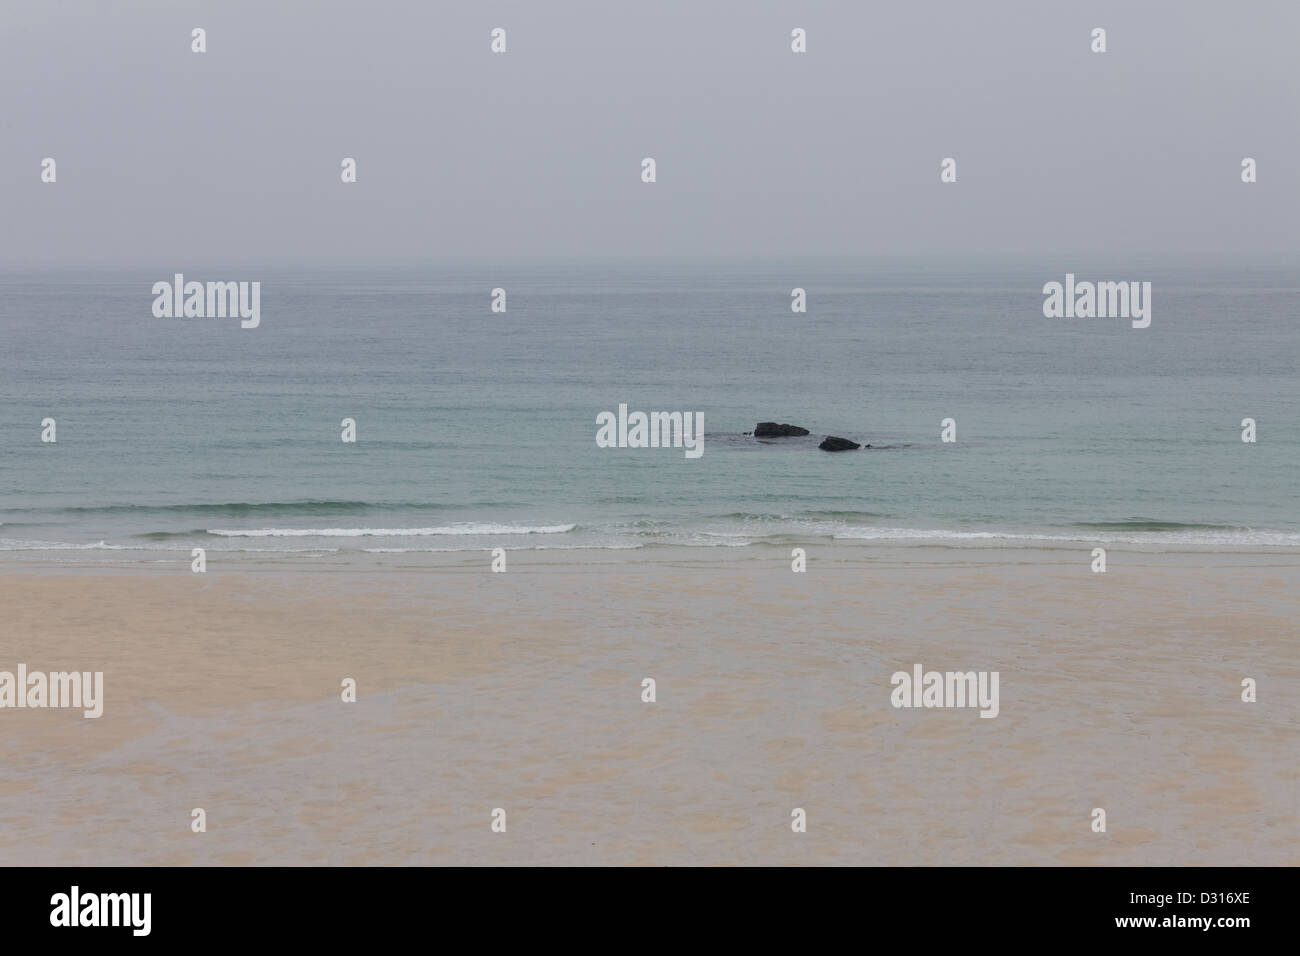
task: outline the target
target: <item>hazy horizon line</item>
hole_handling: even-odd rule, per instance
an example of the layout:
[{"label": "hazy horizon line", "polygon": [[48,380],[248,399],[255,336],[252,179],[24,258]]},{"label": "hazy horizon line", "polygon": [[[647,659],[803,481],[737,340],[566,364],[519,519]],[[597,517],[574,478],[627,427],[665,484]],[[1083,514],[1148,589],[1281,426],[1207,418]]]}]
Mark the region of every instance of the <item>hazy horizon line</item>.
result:
[{"label": "hazy horizon line", "polygon": [[1300,268],[1296,255],[1279,252],[1264,254],[1220,250],[1195,253],[1183,252],[1127,254],[1114,251],[988,252],[929,254],[808,254],[622,255],[474,255],[401,258],[385,257],[242,258],[203,259],[181,255],[162,259],[0,262],[0,276],[89,272],[159,271],[217,273],[230,270],[309,271],[322,269],[364,271],[435,269],[447,267],[504,268],[515,266],[553,266],[624,267],[649,266],[705,268],[746,265],[785,268],[897,268],[918,271],[943,271],[953,268],[988,268],[1032,266],[1039,268],[1106,268],[1128,270],[1146,267],[1195,266]]}]

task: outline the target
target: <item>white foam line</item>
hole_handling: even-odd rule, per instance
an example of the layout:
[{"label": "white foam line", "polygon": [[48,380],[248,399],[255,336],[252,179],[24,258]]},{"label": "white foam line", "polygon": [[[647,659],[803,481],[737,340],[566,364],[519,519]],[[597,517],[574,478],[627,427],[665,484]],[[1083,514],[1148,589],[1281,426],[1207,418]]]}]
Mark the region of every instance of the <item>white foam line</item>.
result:
[{"label": "white foam line", "polygon": [[575,524],[540,526],[514,526],[491,524],[465,524],[451,526],[420,528],[339,528],[293,529],[278,528],[264,529],[209,529],[207,533],[220,536],[235,537],[351,537],[374,536],[386,537],[419,536],[507,535],[568,533],[575,528]]}]

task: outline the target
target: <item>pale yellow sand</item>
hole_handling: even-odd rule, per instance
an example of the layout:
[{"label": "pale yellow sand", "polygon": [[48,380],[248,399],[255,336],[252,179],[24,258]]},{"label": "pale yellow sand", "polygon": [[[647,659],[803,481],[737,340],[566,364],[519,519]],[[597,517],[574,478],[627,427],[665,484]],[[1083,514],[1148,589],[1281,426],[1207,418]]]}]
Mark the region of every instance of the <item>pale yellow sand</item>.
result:
[{"label": "pale yellow sand", "polygon": [[[1085,552],[968,551],[813,548],[807,574],[791,574],[788,553],[667,554],[654,561],[513,553],[508,574],[489,574],[486,559],[440,568],[329,572],[7,570],[0,574],[0,670],[104,670],[105,716],[93,721],[67,710],[0,710],[0,864],[1270,864],[1300,864],[1297,820],[1300,743],[1300,558],[1276,555],[1111,554],[1108,573],[1092,575]],[[999,670],[1001,716],[981,720],[974,710],[897,710],[890,706],[890,674],[919,662],[931,670]],[[1259,703],[1240,701],[1242,677],[1258,680]],[[342,678],[358,680],[359,703],[340,702]],[[207,810],[208,833],[191,833],[191,808]],[[1091,808],[1106,808],[1108,833],[1090,831]],[[793,807],[807,810],[808,833],[790,832]],[[657,680],[657,703],[641,702],[641,678]],[[490,832],[494,807],[507,810],[507,833]]]}]

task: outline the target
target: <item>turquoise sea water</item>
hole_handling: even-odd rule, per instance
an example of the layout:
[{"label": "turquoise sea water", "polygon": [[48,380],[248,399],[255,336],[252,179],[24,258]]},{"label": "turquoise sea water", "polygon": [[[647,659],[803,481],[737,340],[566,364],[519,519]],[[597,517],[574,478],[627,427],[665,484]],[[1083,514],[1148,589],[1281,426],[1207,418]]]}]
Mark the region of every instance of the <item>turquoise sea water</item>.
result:
[{"label": "turquoise sea water", "polygon": [[[1300,546],[1300,385],[1296,373],[1300,272],[1271,268],[1096,268],[1067,262],[945,269],[927,266],[743,264],[450,265],[347,272],[186,269],[0,276],[0,546],[9,558],[186,561],[191,547],[314,561],[364,549],[379,553],[501,548],[741,547],[763,541],[1011,545],[1071,541],[1217,550]],[[1069,271],[1083,279],[1152,281],[1153,324],[1136,331],[1124,319],[1044,319],[1042,285]],[[154,318],[151,285],[181,270],[192,280],[261,280],[261,327],[242,330],[237,319]],[[629,409],[703,413],[704,456],[691,461],[678,449],[600,449],[595,442],[597,413]],[[765,419],[808,426],[811,438],[761,442],[743,434]],[[871,444],[873,449],[829,455],[815,445],[827,433]],[[790,290],[807,289],[808,313],[791,313]],[[506,288],[508,312],[490,312],[492,288]],[[1258,421],[1258,443],[1241,442],[1242,418]],[[40,442],[42,418],[57,420],[57,443]],[[957,443],[940,442],[940,421],[957,420]],[[357,443],[340,441],[342,418],[357,420]]]}]

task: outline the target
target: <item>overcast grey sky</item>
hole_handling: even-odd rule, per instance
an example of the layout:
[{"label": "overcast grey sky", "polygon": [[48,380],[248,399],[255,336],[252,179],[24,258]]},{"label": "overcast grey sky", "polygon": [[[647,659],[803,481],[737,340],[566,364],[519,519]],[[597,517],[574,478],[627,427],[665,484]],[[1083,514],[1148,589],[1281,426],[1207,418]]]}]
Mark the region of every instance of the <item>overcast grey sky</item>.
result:
[{"label": "overcast grey sky", "polygon": [[[1300,1],[1280,0],[1074,2],[659,0],[524,0],[517,2],[199,0],[4,0],[0,7],[0,88],[4,89],[0,159],[0,253],[4,265],[279,263],[550,256],[884,256],[1100,252],[1295,256],[1300,194]],[[958,160],[957,184],[939,183],[939,163],[947,155]],[[639,163],[647,155],[658,161],[658,183],[642,184]],[[340,183],[342,157],[356,157],[359,183]],[[1243,156],[1258,160],[1258,184],[1239,181]],[[489,52],[491,28],[507,29],[508,53]],[[205,27],[209,52],[190,53],[190,30]],[[1106,28],[1109,52],[1090,53],[1090,31]],[[794,26],[808,30],[808,53],[789,50]],[[40,162],[57,159],[58,184],[40,182]]]}]

